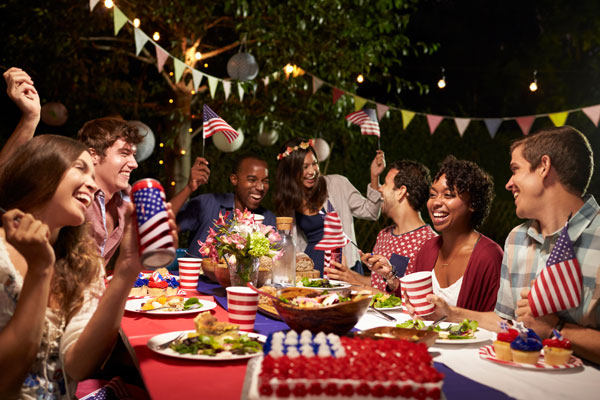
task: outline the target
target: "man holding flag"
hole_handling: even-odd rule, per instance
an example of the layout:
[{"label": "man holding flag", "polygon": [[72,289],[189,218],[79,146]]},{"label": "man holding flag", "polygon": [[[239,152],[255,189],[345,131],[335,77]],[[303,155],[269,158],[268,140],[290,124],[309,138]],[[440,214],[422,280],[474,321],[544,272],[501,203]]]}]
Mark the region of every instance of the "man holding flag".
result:
[{"label": "man holding flag", "polygon": [[530,219],[513,229],[506,239],[497,304],[494,312],[482,313],[449,306],[437,296],[428,296],[428,300],[436,304],[436,315],[448,315],[450,321],[460,321],[465,318],[478,320],[481,327],[499,332],[501,318],[522,322],[543,338],[550,337],[554,328],[570,341],[576,354],[600,364],[600,291],[596,285],[600,272],[600,207],[592,195],[585,196],[593,170],[593,152],[585,136],[573,128],[566,126],[546,129],[517,141],[511,147],[511,177],[505,187],[513,193],[517,217]]}]

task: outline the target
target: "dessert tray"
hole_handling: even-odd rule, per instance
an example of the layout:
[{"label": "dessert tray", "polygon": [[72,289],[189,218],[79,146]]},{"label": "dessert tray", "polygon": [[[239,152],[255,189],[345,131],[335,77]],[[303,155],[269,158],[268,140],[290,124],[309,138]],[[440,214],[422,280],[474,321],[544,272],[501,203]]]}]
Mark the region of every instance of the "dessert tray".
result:
[{"label": "dessert tray", "polygon": [[[182,333],[190,333],[197,332],[194,330],[190,330],[186,331],[177,331],[160,334],[148,339],[147,346],[150,350],[159,354],[171,357],[183,359],[207,361],[225,361],[247,359],[262,355],[262,352],[244,354],[240,355],[230,354],[213,356],[194,354],[181,354],[168,347],[163,349],[156,348],[158,346],[176,338]],[[251,338],[256,338],[259,342],[264,343],[266,340],[266,336],[250,332],[246,334]]]},{"label": "dessert tray", "polygon": [[544,363],[543,350],[541,353],[537,363],[535,364],[527,364],[510,361],[501,360],[496,357],[495,351],[493,345],[488,345],[480,348],[479,353],[480,358],[503,365],[513,367],[520,368],[543,371],[556,370],[561,370],[574,368],[578,368],[583,366],[582,360],[574,356],[571,356],[567,364],[558,366],[548,365]]},{"label": "dessert tray", "polygon": [[127,311],[143,314],[162,315],[170,315],[191,314],[206,311],[213,309],[217,306],[215,302],[199,299],[198,299],[200,307],[188,309],[189,310],[179,310],[175,311],[164,308],[165,309],[147,310],[141,310],[142,306],[150,299],[157,296],[147,296],[140,298],[131,298],[126,302],[125,309]]}]

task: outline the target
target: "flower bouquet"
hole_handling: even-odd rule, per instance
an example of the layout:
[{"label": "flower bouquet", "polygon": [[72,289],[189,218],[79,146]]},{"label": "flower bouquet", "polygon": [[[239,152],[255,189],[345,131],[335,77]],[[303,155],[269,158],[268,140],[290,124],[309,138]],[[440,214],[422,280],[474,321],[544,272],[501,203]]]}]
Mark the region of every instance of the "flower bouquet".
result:
[{"label": "flower bouquet", "polygon": [[242,212],[236,209],[230,217],[229,211],[225,215],[219,214],[219,218],[215,220],[214,227],[209,229],[209,234],[205,242],[198,241],[200,248],[200,254],[206,257],[210,257],[214,262],[218,262],[219,258],[224,258],[228,266],[232,285],[237,286],[245,286],[249,281],[256,285],[258,277],[259,258],[263,256],[278,257],[277,245],[281,239],[279,234],[273,227],[265,225],[255,220],[254,215],[246,209]]}]

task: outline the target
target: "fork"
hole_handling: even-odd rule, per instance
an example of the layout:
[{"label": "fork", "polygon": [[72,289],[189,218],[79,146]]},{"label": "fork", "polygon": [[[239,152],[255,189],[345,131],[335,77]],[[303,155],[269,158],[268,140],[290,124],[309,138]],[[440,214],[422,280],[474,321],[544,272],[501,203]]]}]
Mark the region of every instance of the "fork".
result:
[{"label": "fork", "polygon": [[378,309],[373,306],[369,307],[376,312],[379,315],[385,319],[389,321],[396,321],[398,320],[394,317]]},{"label": "fork", "polygon": [[165,349],[172,343],[183,338],[186,334],[186,332],[182,332],[176,337],[175,338],[163,343],[156,346],[156,349],[161,350]]}]

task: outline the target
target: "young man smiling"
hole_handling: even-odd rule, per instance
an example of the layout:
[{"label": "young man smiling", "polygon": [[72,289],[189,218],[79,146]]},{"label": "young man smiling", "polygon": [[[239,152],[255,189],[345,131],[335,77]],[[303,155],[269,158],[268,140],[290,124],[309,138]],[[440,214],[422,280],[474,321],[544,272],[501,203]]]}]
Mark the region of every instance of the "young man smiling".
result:
[{"label": "young man smiling", "polygon": [[191,169],[190,177],[186,186],[170,200],[173,211],[177,216],[177,223],[180,231],[191,231],[188,253],[199,257],[199,247],[198,240],[205,241],[210,229],[220,213],[230,212],[236,209],[243,210],[247,208],[255,214],[260,214],[264,216],[263,224],[276,226],[275,214],[259,205],[269,190],[269,176],[267,162],[255,156],[245,156],[238,158],[230,177],[230,181],[235,189],[234,193],[216,194],[210,193],[198,195],[186,203],[187,199],[199,186],[207,182],[210,174],[208,163],[204,158],[198,157]]},{"label": "young man smiling", "polygon": [[[593,152],[585,136],[573,128],[565,126],[544,130],[515,142],[511,148],[511,177],[505,187],[514,195],[517,217],[530,219],[513,229],[506,240],[496,307],[494,312],[481,313],[449,306],[440,298],[430,295],[427,299],[436,304],[436,310],[431,319],[446,314],[451,321],[460,321],[465,318],[478,320],[481,326],[489,330],[498,331],[501,318],[522,322],[543,338],[549,337],[555,329],[571,342],[576,353],[596,363],[600,362],[600,293],[597,285],[600,274],[600,207],[592,195],[585,196],[593,170]],[[538,317],[534,316],[529,306],[528,297],[532,283],[544,269],[561,231],[568,221],[568,234],[581,270],[583,289],[580,303],[577,307]]]},{"label": "young man smiling", "polygon": [[96,183],[99,187],[93,203],[86,211],[86,219],[91,222],[92,235],[97,244],[106,266],[118,247],[123,236],[124,220],[127,208],[130,201],[129,194],[130,187],[129,182],[131,172],[138,167],[135,157],[136,145],[141,142],[142,138],[137,129],[123,120],[115,118],[99,118],[85,123],[78,133],[78,137],[89,149],[94,164]]}]

